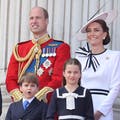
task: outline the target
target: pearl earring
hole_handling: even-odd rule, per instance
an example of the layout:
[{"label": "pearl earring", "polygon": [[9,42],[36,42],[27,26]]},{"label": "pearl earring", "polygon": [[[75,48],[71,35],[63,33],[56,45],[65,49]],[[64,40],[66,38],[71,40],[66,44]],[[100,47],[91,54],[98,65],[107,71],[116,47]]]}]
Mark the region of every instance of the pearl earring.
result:
[{"label": "pearl earring", "polygon": [[103,37],[103,41],[105,38],[106,37]]}]

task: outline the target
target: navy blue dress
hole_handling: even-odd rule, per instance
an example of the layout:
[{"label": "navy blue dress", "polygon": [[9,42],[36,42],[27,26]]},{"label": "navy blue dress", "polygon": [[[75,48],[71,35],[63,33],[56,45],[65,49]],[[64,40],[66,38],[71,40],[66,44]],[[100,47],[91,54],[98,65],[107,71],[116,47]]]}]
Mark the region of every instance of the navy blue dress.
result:
[{"label": "navy blue dress", "polygon": [[[58,118],[59,120],[94,120],[94,114],[93,114],[93,104],[92,104],[92,98],[91,98],[91,94],[90,94],[89,90],[86,89],[82,87],[79,87],[71,95],[73,95],[74,96],[74,100],[72,99],[70,101],[66,99],[66,97],[63,96],[69,96],[69,94],[68,95],[66,93],[68,93],[68,92],[65,87],[61,87],[61,88],[55,90],[53,93],[49,106],[48,108],[47,117],[46,117],[47,120],[54,120],[54,117],[57,112]],[[74,101],[74,105],[73,106],[75,107],[69,109],[66,104],[67,104],[67,101],[69,101],[68,103],[70,104],[72,104],[72,101]],[[71,101],[71,103],[69,103]],[[66,94],[66,95],[65,94]],[[70,98],[71,98],[71,97]],[[69,105],[68,105],[69,106]],[[71,106],[71,105],[70,106]]]}]

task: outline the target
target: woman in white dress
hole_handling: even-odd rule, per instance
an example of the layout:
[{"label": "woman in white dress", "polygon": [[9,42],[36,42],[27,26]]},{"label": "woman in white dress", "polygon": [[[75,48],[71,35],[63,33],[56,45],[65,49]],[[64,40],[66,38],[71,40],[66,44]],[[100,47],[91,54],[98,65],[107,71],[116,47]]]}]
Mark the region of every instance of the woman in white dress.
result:
[{"label": "woman in white dress", "polygon": [[84,36],[86,35],[87,41],[87,48],[79,48],[76,52],[76,58],[81,62],[83,70],[82,69],[82,74],[81,85],[89,89],[92,95],[94,110],[94,114],[95,120],[113,120],[113,114],[112,107],[114,102],[116,98],[119,93],[120,89],[120,52],[116,51],[109,50],[104,47],[104,45],[106,45],[110,42],[109,29],[106,21],[112,14],[111,18],[116,14],[110,13],[105,12],[95,17],[89,21],[88,22],[85,26],[83,26],[79,32],[80,38],[83,32]]}]

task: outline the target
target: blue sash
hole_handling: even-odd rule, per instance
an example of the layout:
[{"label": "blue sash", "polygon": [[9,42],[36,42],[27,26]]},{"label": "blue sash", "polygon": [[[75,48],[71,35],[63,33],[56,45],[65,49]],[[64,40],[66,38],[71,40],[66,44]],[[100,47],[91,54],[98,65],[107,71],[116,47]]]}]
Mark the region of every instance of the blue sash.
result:
[{"label": "blue sash", "polygon": [[[42,53],[40,56],[40,60],[39,67],[50,57],[49,54],[53,53],[53,47],[56,53],[56,48],[60,47],[58,46],[60,45],[64,42],[60,41],[56,41],[54,40],[46,46],[44,46],[46,47],[42,49]],[[34,68],[36,63],[36,59],[34,58],[33,60],[26,70],[26,72],[30,72],[34,73],[35,72],[35,68]],[[42,54],[45,54],[46,54],[47,52],[48,56],[44,56],[43,58]],[[48,51],[49,51],[49,52],[48,53]]]}]

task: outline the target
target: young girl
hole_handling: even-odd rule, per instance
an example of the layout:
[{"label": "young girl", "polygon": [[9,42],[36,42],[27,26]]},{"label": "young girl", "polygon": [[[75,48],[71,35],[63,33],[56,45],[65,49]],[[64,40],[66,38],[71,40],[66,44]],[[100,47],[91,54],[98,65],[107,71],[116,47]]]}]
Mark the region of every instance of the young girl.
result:
[{"label": "young girl", "polygon": [[72,58],[74,59],[70,59],[65,63],[63,73],[63,84],[64,86],[55,90],[53,93],[48,109],[47,116],[47,120],[54,120],[54,117],[57,112],[58,118],[60,120],[94,120],[93,113],[93,106],[90,92],[86,89],[80,86],[81,72],[81,66],[80,62],[76,59]]}]

